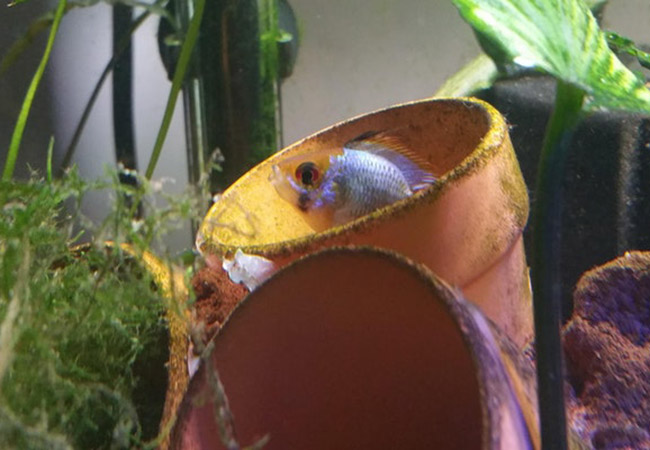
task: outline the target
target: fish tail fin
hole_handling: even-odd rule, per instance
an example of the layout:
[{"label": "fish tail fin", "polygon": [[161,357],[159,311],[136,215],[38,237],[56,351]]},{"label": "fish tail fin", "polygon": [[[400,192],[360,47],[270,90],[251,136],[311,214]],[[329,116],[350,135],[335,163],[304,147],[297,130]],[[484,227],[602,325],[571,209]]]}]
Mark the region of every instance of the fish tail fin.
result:
[{"label": "fish tail fin", "polygon": [[425,189],[435,183],[437,179],[430,173],[420,170],[421,173],[417,173],[414,177],[409,178],[409,176],[406,176],[407,180],[412,191],[416,192],[417,191]]},{"label": "fish tail fin", "polygon": [[418,168],[407,171],[401,169],[404,174],[407,181],[410,187],[413,192],[419,191],[425,189],[430,186],[436,182],[436,177],[431,174],[431,173],[419,168]]},{"label": "fish tail fin", "polygon": [[361,150],[373,153],[386,159],[395,165],[404,175],[412,191],[418,191],[426,188],[435,183],[436,178],[433,174],[432,166],[426,159],[409,148],[396,136],[387,132],[368,131],[345,144],[344,148],[355,150]]}]

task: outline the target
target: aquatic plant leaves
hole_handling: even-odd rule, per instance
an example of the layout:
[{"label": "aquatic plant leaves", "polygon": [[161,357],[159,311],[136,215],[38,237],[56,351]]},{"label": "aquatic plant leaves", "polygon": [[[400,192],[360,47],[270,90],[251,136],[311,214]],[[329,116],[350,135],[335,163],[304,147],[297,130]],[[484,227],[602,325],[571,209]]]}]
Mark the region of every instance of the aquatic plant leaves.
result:
[{"label": "aquatic plant leaves", "polygon": [[2,174],[2,181],[9,181],[12,177],[20,145],[26,124],[27,119],[37,90],[50,57],[51,52],[58,29],[66,9],[67,0],[59,0],[58,5],[53,20],[45,50],[27,91],[21,107],[11,139],[10,144]]},{"label": "aquatic plant leaves", "polygon": [[650,69],[650,53],[645,52],[638,48],[636,44],[630,39],[611,31],[604,31],[610,48],[617,52],[624,52],[632,56],[636,57],[640,65],[647,69]]},{"label": "aquatic plant leaves", "polygon": [[452,0],[465,20],[473,27],[484,50],[500,65],[511,63],[521,66],[540,70],[582,89],[589,97],[589,108],[603,107],[641,111],[650,111],[650,92],[639,79],[618,60],[607,44],[606,38],[583,0]]},{"label": "aquatic plant leaves", "polygon": [[[0,398],[0,448],[59,449],[87,448],[158,448],[158,440],[146,442],[168,427],[171,413],[161,422],[164,401],[168,403],[167,410],[174,411],[186,384],[181,376],[176,377],[166,397],[167,365],[178,373],[185,365],[187,339],[185,305],[188,294],[183,271],[174,267],[171,259],[160,260],[148,250],[154,245],[164,249],[163,238],[187,220],[197,220],[202,214],[203,196],[193,189],[182,195],[166,194],[160,181],[148,183],[140,176],[136,187],[120,184],[118,172],[112,170],[99,180],[84,180],[73,166],[62,178],[46,182],[36,173],[27,181],[0,181]],[[113,192],[115,201],[105,207],[106,220],[96,225],[80,211],[83,199],[106,190]],[[128,214],[126,193],[140,199],[149,214],[138,221]],[[69,248],[70,243],[79,241],[82,234],[85,244]],[[170,348],[178,355],[168,360]],[[105,244],[106,239],[123,243]]]}]

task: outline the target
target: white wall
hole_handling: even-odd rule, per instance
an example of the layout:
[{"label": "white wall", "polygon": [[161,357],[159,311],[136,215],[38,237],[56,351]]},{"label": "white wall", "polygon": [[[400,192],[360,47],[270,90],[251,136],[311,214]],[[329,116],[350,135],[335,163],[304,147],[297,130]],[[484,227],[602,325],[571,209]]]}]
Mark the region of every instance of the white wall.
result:
[{"label": "white wall", "polygon": [[317,0],[292,0],[291,4],[296,14],[301,32],[301,45],[294,73],[282,86],[284,126],[284,143],[290,143],[338,121],[379,108],[406,101],[431,96],[445,79],[478,54],[479,48],[470,29],[461,19],[451,2],[442,0],[331,0],[326,2]]}]

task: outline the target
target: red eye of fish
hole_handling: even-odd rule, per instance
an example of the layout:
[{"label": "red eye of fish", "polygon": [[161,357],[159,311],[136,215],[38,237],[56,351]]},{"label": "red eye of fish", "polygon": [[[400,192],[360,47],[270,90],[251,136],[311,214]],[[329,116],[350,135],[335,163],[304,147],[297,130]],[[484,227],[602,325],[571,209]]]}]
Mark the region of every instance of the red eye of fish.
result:
[{"label": "red eye of fish", "polygon": [[311,186],[318,181],[320,174],[318,169],[314,163],[310,162],[306,162],[299,165],[296,170],[295,175],[296,179],[306,186]]}]

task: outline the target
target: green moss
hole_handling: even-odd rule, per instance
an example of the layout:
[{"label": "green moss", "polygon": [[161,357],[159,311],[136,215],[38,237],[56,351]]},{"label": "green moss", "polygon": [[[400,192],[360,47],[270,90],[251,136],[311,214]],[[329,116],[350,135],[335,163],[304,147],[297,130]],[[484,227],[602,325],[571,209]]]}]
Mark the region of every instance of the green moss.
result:
[{"label": "green moss", "polygon": [[[102,241],[107,237],[133,244],[137,252],[147,250],[174,223],[192,214],[199,203],[189,197],[168,199],[167,206],[153,211],[145,220],[135,221],[128,214],[126,191],[150,207],[150,184],[136,190],[118,185],[115,173],[109,180],[87,183],[71,171],[63,182],[49,183],[36,179],[23,183],[1,183],[0,190],[3,194],[0,205],[0,448],[130,448],[143,446],[158,433],[167,379],[165,364],[168,358],[168,334],[164,316],[165,302],[149,275],[134,258],[116,247],[108,249]],[[68,249],[74,238],[72,216],[79,218],[78,205],[89,190],[107,188],[116,190],[115,206],[108,214],[105,222],[93,230],[96,237],[80,248]]]}]

